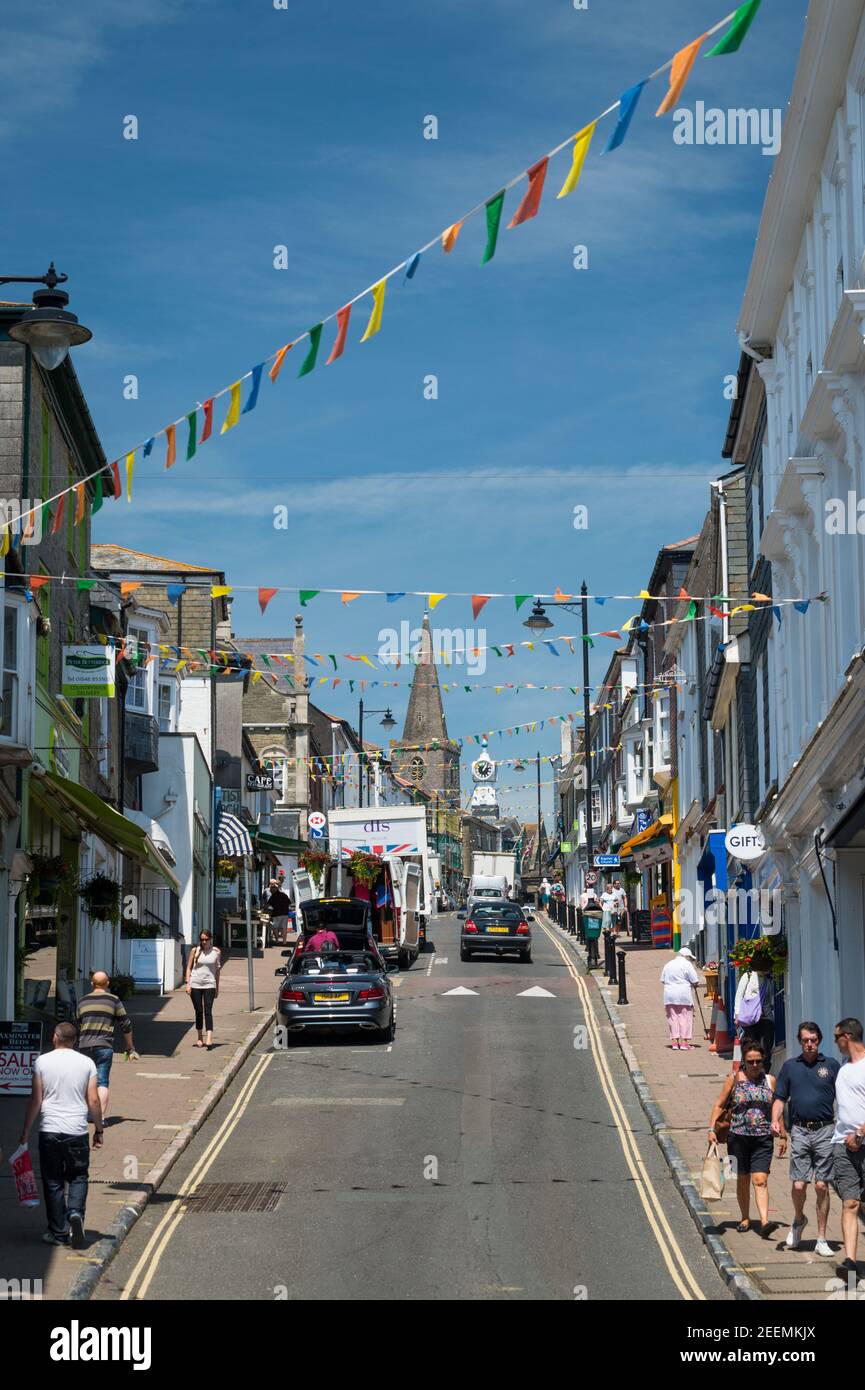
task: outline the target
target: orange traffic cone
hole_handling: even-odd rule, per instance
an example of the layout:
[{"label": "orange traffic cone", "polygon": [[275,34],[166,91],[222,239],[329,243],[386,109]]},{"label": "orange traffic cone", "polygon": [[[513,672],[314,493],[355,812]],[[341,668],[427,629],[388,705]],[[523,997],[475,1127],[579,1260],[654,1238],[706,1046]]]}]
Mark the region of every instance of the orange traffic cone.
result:
[{"label": "orange traffic cone", "polygon": [[716,999],[717,1005],[717,1014],[715,1026],[715,1037],[708,1050],[720,1055],[726,1055],[730,1053],[732,1045],[732,1041],[729,1031],[726,1011],[722,996],[718,995]]},{"label": "orange traffic cone", "polygon": [[742,1048],[741,1043],[737,1035],[733,1048],[732,1072],[735,1076],[741,1070]]},{"label": "orange traffic cone", "polygon": [[[710,1022],[708,1037],[710,1044],[714,1044],[716,1036],[719,996],[713,992],[712,1001],[712,1012]],[[714,1046],[710,1046],[709,1051],[716,1051]]]}]

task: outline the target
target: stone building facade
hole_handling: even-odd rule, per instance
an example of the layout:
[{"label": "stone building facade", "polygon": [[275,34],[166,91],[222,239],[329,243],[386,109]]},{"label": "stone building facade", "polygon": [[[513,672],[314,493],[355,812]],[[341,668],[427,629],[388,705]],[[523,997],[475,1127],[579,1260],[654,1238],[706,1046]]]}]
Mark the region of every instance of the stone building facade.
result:
[{"label": "stone building facade", "polygon": [[430,630],[429,617],[425,613],[403,733],[394,752],[394,765],[397,772],[409,782],[446,805],[458,805],[460,797],[460,748],[448,735]]}]

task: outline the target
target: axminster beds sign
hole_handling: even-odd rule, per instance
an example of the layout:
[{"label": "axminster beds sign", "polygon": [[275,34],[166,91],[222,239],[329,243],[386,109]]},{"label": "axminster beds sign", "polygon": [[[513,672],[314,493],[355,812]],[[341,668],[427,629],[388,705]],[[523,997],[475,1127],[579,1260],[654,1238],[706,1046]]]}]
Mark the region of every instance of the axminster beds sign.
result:
[{"label": "axminster beds sign", "polygon": [[65,698],[115,697],[115,650],[107,646],[97,645],[63,645],[62,694]]}]

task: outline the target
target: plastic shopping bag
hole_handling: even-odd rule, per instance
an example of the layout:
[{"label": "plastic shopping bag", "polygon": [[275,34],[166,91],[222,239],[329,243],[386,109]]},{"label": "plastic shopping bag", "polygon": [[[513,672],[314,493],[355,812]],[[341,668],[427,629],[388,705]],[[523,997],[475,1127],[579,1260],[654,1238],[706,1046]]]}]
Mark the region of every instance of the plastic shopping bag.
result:
[{"label": "plastic shopping bag", "polygon": [[11,1155],[9,1161],[15,1177],[18,1199],[23,1207],[35,1207],[39,1205],[39,1194],[30,1156],[28,1146],[24,1143]]},{"label": "plastic shopping bag", "polygon": [[721,1199],[723,1193],[724,1181],[723,1172],[716,1143],[712,1142],[709,1146],[702,1166],[700,1194],[704,1201],[716,1201]]}]

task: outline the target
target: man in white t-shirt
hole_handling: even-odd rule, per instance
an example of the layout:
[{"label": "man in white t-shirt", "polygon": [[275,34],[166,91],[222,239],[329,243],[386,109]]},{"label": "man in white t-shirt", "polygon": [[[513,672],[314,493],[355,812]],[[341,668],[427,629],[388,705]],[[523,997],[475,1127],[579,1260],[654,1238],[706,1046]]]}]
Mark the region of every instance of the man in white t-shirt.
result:
[{"label": "man in white t-shirt", "polygon": [[627,897],[619,879],[613,881],[612,891],[617,903],[617,907],[614,913],[614,926],[616,934],[624,929],[627,916]]},{"label": "man in white t-shirt", "polygon": [[88,1119],[95,1123],[94,1148],[102,1147],[103,1120],[94,1061],[74,1050],[78,1032],[72,1023],[59,1023],[53,1034],[54,1050],[39,1057],[34,1066],[31,1095],[25,1115],[21,1144],[27,1144],[30,1131],[38,1115],[40,1120],[39,1153],[48,1224],[43,1238],[48,1244],[81,1247],[85,1244],[84,1222],[89,1170]]},{"label": "man in white t-shirt", "polygon": [[834,1038],[839,1051],[846,1060],[839,1070],[835,1084],[836,1120],[832,1141],[834,1164],[834,1183],[842,1204],[842,1230],[845,1258],[836,1268],[837,1275],[846,1280],[850,1274],[857,1276],[858,1220],[862,1203],[865,1203],[865,1046],[862,1021],[849,1016],[835,1025]]}]

